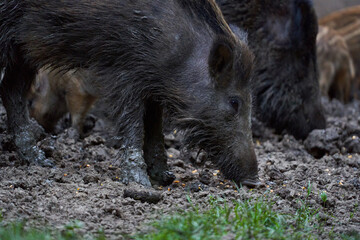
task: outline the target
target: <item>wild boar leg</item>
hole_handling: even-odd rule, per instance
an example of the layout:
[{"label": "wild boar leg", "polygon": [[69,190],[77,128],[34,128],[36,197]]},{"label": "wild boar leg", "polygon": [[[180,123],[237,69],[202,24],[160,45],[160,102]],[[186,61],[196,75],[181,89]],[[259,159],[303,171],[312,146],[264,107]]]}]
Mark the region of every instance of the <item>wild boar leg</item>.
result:
[{"label": "wild boar leg", "polygon": [[138,100],[135,103],[135,99],[131,104],[127,105],[125,109],[124,109],[119,112],[115,112],[113,116],[114,117],[113,122],[116,123],[115,119],[120,115],[123,120],[118,127],[116,140],[121,144],[121,152],[116,162],[119,161],[119,165],[121,169],[121,181],[126,184],[130,182],[134,182],[139,183],[145,186],[152,186],[147,173],[147,166],[144,159],[142,147],[143,145],[144,128],[143,109],[144,109],[142,101]]},{"label": "wild boar leg", "polygon": [[41,126],[34,121],[30,120],[27,106],[26,95],[36,74],[36,70],[30,67],[19,57],[18,63],[6,68],[0,88],[0,94],[7,113],[8,125],[8,129],[13,135],[15,144],[20,157],[30,163],[45,166],[52,166],[53,164],[50,160],[46,159],[44,152],[37,147],[36,144],[37,139],[40,138],[44,131]]},{"label": "wild boar leg", "polygon": [[155,181],[161,185],[168,185],[172,183],[175,178],[174,174],[168,170],[167,161],[167,157],[165,153],[164,142],[163,130],[162,125],[162,108],[158,102],[151,100],[149,100],[146,105],[146,110],[144,120],[145,129],[144,144],[144,156],[147,166],[148,173],[151,179]]}]

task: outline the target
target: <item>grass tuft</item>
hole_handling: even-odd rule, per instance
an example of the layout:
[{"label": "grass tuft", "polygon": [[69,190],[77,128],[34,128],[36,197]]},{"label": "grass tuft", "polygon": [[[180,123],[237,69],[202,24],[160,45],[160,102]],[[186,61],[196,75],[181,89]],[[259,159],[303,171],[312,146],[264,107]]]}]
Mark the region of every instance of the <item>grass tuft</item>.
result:
[{"label": "grass tuft", "polygon": [[45,229],[39,229],[32,227],[26,227],[25,223],[23,222],[12,223],[5,226],[0,226],[0,239],[3,240],[86,240],[106,240],[105,236],[103,232],[99,232],[96,237],[90,236],[84,236],[77,231],[82,228],[83,224],[79,221],[75,221],[68,224],[64,227],[63,231],[59,232],[55,230]]},{"label": "grass tuft", "polygon": [[201,239],[298,239],[312,239],[311,228],[309,223],[313,218],[315,214],[308,208],[304,208],[295,216],[278,213],[272,210],[273,203],[262,198],[257,200],[247,200],[243,201],[239,200],[229,204],[225,201],[221,199],[210,198],[208,210],[202,211],[196,206],[192,206],[192,209],[174,216],[167,217],[160,221],[154,224],[155,231],[151,233],[136,236],[135,239],[141,240],[146,239],[156,240],[161,239],[169,239],[173,240],[188,239],[194,240]]},{"label": "grass tuft", "polygon": [[[298,208],[295,214],[284,214],[273,210],[274,200],[268,199],[267,194],[257,199],[239,200],[228,202],[223,199],[211,197],[208,202],[207,209],[200,208],[192,203],[189,196],[188,200],[192,206],[189,210],[178,213],[174,215],[165,217],[161,220],[153,223],[154,230],[146,233],[138,234],[134,236],[123,236],[119,239],[156,240],[178,240],[187,239],[191,240],[210,239],[250,239],[307,240],[316,239],[320,236],[328,235],[329,239],[336,239],[351,240],[360,239],[359,232],[350,233],[345,235],[335,234],[331,231],[326,234],[319,218],[318,213],[319,209],[314,209],[307,204],[307,199],[303,200],[297,199]],[[84,234],[84,224],[78,221],[74,221],[64,226],[61,231],[53,229],[39,229],[29,227],[22,222],[6,224],[0,220],[0,236],[0,240],[106,240],[104,232],[100,230],[96,236]],[[311,192],[311,186],[309,183],[308,190],[308,197]],[[357,210],[358,204],[353,208]],[[0,218],[1,220],[2,215],[0,210]]]}]

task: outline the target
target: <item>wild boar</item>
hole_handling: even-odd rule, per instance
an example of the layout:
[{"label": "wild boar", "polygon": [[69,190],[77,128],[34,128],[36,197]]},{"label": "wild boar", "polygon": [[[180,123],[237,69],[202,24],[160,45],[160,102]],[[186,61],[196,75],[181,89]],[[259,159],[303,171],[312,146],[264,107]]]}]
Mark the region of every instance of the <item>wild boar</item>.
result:
[{"label": "wild boar", "polygon": [[319,81],[321,93],[325,96],[332,98],[336,98],[346,104],[351,98],[351,88],[353,85],[355,74],[355,70],[352,58],[347,45],[345,39],[334,30],[328,27],[320,27],[317,39],[317,56],[320,76]]},{"label": "wild boar", "polygon": [[48,132],[53,132],[56,123],[68,112],[70,112],[72,127],[76,128],[81,136],[83,133],[83,124],[87,113],[96,100],[96,90],[85,81],[92,77],[90,73],[80,70],[63,73],[53,70],[42,68],[37,74],[36,78],[30,89],[28,96],[30,116],[36,119],[39,124]]},{"label": "wild boar", "polygon": [[351,88],[351,99],[355,98],[359,98],[360,76],[360,71],[358,70],[360,66],[360,11],[360,6],[355,6],[347,8],[332,13],[321,18],[319,21],[320,26],[324,26],[329,27],[335,30],[337,34],[344,38],[348,47],[350,53],[354,64],[355,70],[355,79]]},{"label": "wild boar", "polygon": [[0,50],[1,54],[0,67],[5,69],[5,75],[0,88],[0,93],[7,112],[9,129],[14,135],[16,145],[21,156],[31,162],[43,163],[45,159],[42,153],[35,146],[34,124],[30,122],[26,105],[25,96],[39,68],[45,66],[62,70],[85,69],[97,75],[95,81],[99,87],[99,97],[104,98],[110,117],[116,127],[116,138],[122,146],[123,153],[118,159],[122,172],[121,180],[125,183],[132,181],[151,186],[150,178],[160,184],[170,184],[175,176],[168,170],[162,128],[162,114],[164,106],[172,112],[173,121],[181,128],[187,129],[186,143],[190,146],[196,145],[207,151],[210,157],[219,167],[226,177],[240,184],[255,185],[257,181],[257,162],[252,141],[251,126],[251,93],[250,89],[253,63],[252,54],[244,40],[236,37],[224,19],[220,10],[213,0],[175,0],[171,1],[153,0],[124,0],[120,1],[68,0],[59,1],[31,0],[13,0],[0,2]]},{"label": "wild boar", "polygon": [[317,20],[311,1],[307,0],[217,0],[226,20],[230,23],[234,24],[248,32],[248,39],[249,45],[255,56],[255,64],[253,85],[255,102],[255,112],[257,117],[271,127],[275,128],[279,132],[286,130],[297,138],[305,138],[312,130],[325,128],[326,124],[323,108],[320,99],[316,58],[316,37],[318,29]]}]

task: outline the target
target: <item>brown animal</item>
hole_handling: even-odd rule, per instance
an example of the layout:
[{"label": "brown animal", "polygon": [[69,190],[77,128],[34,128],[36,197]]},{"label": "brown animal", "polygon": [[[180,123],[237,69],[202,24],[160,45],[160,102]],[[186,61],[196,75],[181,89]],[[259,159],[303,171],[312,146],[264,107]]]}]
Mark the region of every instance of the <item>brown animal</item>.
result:
[{"label": "brown animal", "polygon": [[336,98],[345,103],[347,103],[350,99],[351,88],[355,74],[354,64],[347,45],[345,39],[334,30],[328,27],[320,27],[317,39],[317,54],[319,73],[320,77],[319,78],[320,89],[322,94],[331,98]]},{"label": "brown animal", "polygon": [[330,14],[324,17],[319,20],[319,24],[322,26],[327,26],[337,31],[338,34],[343,37],[347,45],[352,58],[354,63],[355,71],[355,80],[352,89],[352,96],[357,97],[357,93],[359,89],[360,77],[360,71],[358,70],[360,66],[360,6],[356,6],[348,8]]},{"label": "brown animal", "polygon": [[319,18],[323,17],[335,11],[337,11],[341,9],[346,8],[353,6],[360,5],[360,0],[313,0],[314,6],[314,7]]},{"label": "brown animal", "polygon": [[95,94],[95,90],[90,87],[84,82],[91,77],[89,72],[81,70],[75,71],[71,71],[64,73],[60,73],[56,70],[52,71],[43,67],[39,71],[34,82],[31,87],[29,95],[28,94],[30,116],[37,120],[40,125],[42,125],[47,132],[53,131],[55,125],[62,116],[70,111],[72,126],[75,127],[81,135],[83,132],[83,124],[86,114],[96,100]]}]

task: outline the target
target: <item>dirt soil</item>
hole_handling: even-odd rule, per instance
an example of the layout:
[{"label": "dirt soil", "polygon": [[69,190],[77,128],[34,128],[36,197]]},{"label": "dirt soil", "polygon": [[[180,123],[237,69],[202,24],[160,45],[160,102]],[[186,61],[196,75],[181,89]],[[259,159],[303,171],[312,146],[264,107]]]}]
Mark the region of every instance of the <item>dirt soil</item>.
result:
[{"label": "dirt soil", "polygon": [[[170,168],[175,174],[177,178],[171,186],[167,187],[156,186],[152,189],[144,189],[157,192],[161,198],[158,203],[150,203],[123,196],[125,190],[145,190],[140,186],[134,184],[127,186],[123,185],[118,177],[121,169],[112,165],[119,150],[108,146],[107,142],[106,125],[102,120],[95,117],[90,118],[89,136],[83,139],[79,138],[75,130],[71,128],[61,129],[57,135],[48,136],[37,144],[45,151],[47,156],[56,162],[56,168],[45,168],[26,164],[21,161],[14,150],[14,146],[6,130],[6,116],[4,108],[0,105],[0,207],[5,221],[24,220],[32,224],[37,224],[60,228],[72,220],[81,220],[84,224],[84,232],[97,232],[101,227],[110,238],[118,238],[122,234],[129,234],[150,229],[149,222],[162,216],[174,213],[180,209],[187,209],[191,206],[187,199],[189,195],[193,203],[206,208],[210,196],[218,196],[229,200],[254,198],[264,195],[275,200],[274,209],[281,212],[294,214],[301,204],[298,200],[302,199],[311,207],[319,210],[320,223],[325,226],[325,232],[316,233],[320,239],[327,238],[328,232],[345,233],[360,231],[360,210],[359,206],[360,192],[360,102],[356,101],[346,106],[335,100],[330,101],[323,99],[327,114],[328,126],[326,130],[314,130],[305,141],[298,141],[288,134],[278,135],[258,123],[254,124],[254,140],[260,169],[259,174],[265,186],[252,190],[245,187],[237,191],[234,185],[223,177],[212,163],[206,160],[206,154],[182,149],[179,141],[181,134],[170,134],[166,136],[167,151]],[[322,191],[326,191],[327,200],[324,204],[319,196]],[[311,184],[311,193],[307,198],[307,186]]]}]

